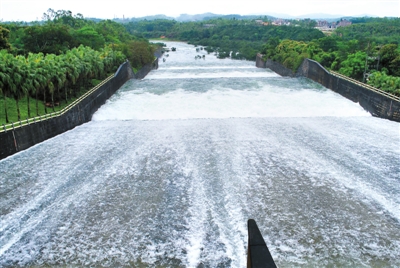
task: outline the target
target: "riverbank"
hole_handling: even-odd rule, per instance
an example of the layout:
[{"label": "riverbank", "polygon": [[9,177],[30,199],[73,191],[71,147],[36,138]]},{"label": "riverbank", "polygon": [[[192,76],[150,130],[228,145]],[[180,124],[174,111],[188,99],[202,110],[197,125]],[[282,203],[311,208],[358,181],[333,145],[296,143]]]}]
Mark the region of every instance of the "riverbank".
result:
[{"label": "riverbank", "polygon": [[4,127],[0,130],[0,160],[30,147],[62,133],[91,120],[92,116],[98,109],[102,105],[129,79],[142,79],[153,69],[158,69],[158,60],[155,60],[153,63],[145,65],[138,72],[133,73],[131,65],[128,61],[120,65],[116,73],[103,81],[98,85],[81,97],[62,110],[56,113],[49,114],[45,116],[22,121],[11,125],[11,129]]},{"label": "riverbank", "polygon": [[258,54],[256,58],[256,66],[260,68],[268,68],[282,76],[297,77],[306,77],[326,87],[352,101],[357,103],[372,115],[378,117],[393,121],[400,122],[400,98],[352,79],[346,77],[337,73],[330,72],[327,70],[317,62],[306,58],[295,73],[278,62],[270,60],[264,61],[261,54]]}]

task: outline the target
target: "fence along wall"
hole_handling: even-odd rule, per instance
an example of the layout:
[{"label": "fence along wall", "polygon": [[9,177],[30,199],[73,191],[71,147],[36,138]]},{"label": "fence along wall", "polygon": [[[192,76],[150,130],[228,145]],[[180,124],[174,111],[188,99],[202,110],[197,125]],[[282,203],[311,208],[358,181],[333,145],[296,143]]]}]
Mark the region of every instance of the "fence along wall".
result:
[{"label": "fence along wall", "polygon": [[293,72],[279,63],[268,60],[266,62],[262,60],[262,55],[257,54],[256,66],[260,68],[268,68],[283,76],[290,76],[295,77],[304,76],[338,93],[344,97],[360,104],[363,108],[374,116],[400,122],[400,98],[392,95],[380,90],[354,80],[337,73],[328,71],[317,62],[309,59],[305,59],[295,74]]},{"label": "fence along wall", "polygon": [[4,130],[0,130],[0,160],[9,156],[62,133],[91,120],[92,116],[98,109],[102,105],[127,81],[132,78],[141,79],[147,75],[151,70],[158,67],[157,59],[153,64],[148,64],[135,74],[132,71],[131,65],[127,62],[123,63],[115,74],[109,77],[97,86],[91,90],[71,105],[49,118],[42,118],[43,120],[36,119],[33,121],[16,123],[14,128]]}]

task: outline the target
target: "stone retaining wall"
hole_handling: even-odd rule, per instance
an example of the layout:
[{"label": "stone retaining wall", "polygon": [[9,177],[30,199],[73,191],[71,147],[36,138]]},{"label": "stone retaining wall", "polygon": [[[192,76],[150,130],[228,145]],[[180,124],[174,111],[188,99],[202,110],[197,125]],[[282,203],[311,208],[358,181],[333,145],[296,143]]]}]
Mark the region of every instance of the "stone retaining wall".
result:
[{"label": "stone retaining wall", "polygon": [[268,59],[267,61],[262,60],[262,55],[258,54],[256,61],[256,66],[260,68],[268,68],[282,76],[298,77],[303,76],[308,78],[338,93],[344,97],[360,104],[363,108],[374,116],[400,122],[400,98],[395,97],[388,94],[372,88],[367,85],[332,73],[328,71],[317,62],[306,58],[298,69],[296,73],[277,62]]}]

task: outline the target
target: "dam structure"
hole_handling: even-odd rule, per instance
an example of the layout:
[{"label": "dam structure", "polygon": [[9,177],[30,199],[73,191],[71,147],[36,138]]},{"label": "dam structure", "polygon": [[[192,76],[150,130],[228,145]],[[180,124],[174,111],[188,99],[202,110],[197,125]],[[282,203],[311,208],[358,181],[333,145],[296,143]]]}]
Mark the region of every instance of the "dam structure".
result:
[{"label": "dam structure", "polygon": [[400,140],[398,123],[373,116],[358,104],[307,78],[281,76],[271,70],[254,67],[254,62],[217,58],[201,49],[198,53],[194,46],[179,42],[165,42],[169,48],[175,47],[164,60],[159,60],[159,67],[142,79],[130,79],[94,113],[90,121],[27,149],[0,160],[0,267],[246,267],[248,241],[247,220],[255,220],[277,267],[393,267],[400,266]]}]

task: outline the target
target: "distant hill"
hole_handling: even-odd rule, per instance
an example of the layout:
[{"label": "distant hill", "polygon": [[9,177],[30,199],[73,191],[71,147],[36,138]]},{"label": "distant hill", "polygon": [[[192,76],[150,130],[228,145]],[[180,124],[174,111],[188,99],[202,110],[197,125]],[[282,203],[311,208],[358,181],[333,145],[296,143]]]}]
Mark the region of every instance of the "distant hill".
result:
[{"label": "distant hill", "polygon": [[234,14],[231,14],[227,15],[216,15],[213,17],[205,17],[204,20],[206,20],[218,17],[218,18],[229,19],[245,20],[246,19],[250,20],[253,19],[275,19],[275,17],[267,15],[244,15]]},{"label": "distant hill", "polygon": [[234,19],[272,19],[272,20],[277,18],[284,19],[309,19],[318,20],[337,21],[341,19],[349,19],[363,17],[375,17],[369,15],[351,16],[335,15],[319,13],[307,14],[299,16],[292,16],[285,14],[274,13],[266,14],[254,14],[248,15],[230,14],[226,15],[210,13],[205,13],[201,14],[193,14],[195,15],[187,14],[182,14],[177,17],[171,17],[161,14],[149,16],[134,18],[127,18],[123,19],[119,18],[114,19],[114,21],[121,22],[148,20],[164,19],[169,20],[175,20],[181,22],[196,21],[200,21],[207,20],[215,18]]},{"label": "distant hill", "polygon": [[167,15],[159,14],[158,15],[154,15],[141,17],[135,18],[136,17],[131,18],[127,18],[123,19],[119,18],[113,19],[114,21],[123,23],[126,22],[133,21],[150,20],[164,19],[169,20],[175,20],[175,18],[166,16]]},{"label": "distant hill", "polygon": [[[270,19],[274,19],[275,17],[267,15],[246,15],[232,14],[226,15],[210,13],[204,13],[202,14],[196,14],[192,15],[188,14],[182,14],[177,17],[170,17],[162,14],[150,16],[141,17],[125,18],[126,19],[121,18],[117,18],[113,19],[114,21],[123,23],[124,22],[134,21],[149,20],[163,19],[170,20],[175,20],[180,22],[197,21],[209,20],[210,19],[215,18],[234,19],[232,18],[239,19],[262,19],[266,18]],[[91,19],[94,20],[96,19]]]},{"label": "distant hill", "polygon": [[336,19],[344,17],[343,15],[339,15],[335,14],[335,15],[330,14],[318,13],[314,13],[310,14],[307,14],[296,17],[298,18],[302,18],[302,19],[306,18],[315,19]]},{"label": "distant hill", "polygon": [[187,14],[182,14],[175,19],[178,21],[182,21],[180,22],[189,21],[201,21],[205,19],[203,18],[209,18],[221,16],[213,13],[204,13],[202,14],[191,15]]}]

